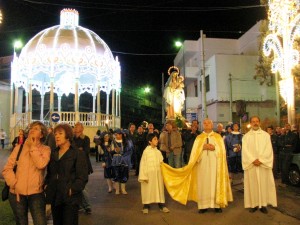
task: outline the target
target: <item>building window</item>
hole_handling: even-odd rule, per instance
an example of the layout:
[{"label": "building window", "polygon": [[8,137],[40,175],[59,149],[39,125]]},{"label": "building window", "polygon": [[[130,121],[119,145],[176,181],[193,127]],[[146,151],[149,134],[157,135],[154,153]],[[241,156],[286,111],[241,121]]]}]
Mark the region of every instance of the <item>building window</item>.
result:
[{"label": "building window", "polygon": [[[210,91],[210,87],[209,76],[208,74],[205,78],[205,80],[206,92],[209,92]],[[202,82],[200,79],[200,92],[202,92]]]},{"label": "building window", "polygon": [[195,92],[194,96],[197,97],[198,97],[198,89],[197,82],[195,82],[194,85],[194,94]]}]

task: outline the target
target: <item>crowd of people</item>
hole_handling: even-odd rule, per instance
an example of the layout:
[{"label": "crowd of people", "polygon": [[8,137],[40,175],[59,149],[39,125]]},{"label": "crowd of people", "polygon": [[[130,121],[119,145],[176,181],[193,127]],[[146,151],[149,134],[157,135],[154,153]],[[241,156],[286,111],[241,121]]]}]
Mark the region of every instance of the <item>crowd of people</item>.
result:
[{"label": "crowd of people", "polygon": [[[135,124],[130,123],[127,129],[121,129],[102,131],[98,130],[94,138],[96,162],[103,167],[103,175],[106,181],[108,193],[127,194],[126,185],[129,178],[129,171],[133,169],[141,185],[142,212],[148,214],[151,203],[157,203],[161,211],[167,213],[171,211],[165,206],[164,185],[173,199],[183,204],[190,200],[197,202],[199,213],[204,213],[211,208],[220,213],[233,199],[231,188],[232,178],[236,173],[243,173],[245,207],[252,213],[259,209],[262,213],[267,213],[267,205],[277,206],[276,194],[274,178],[281,176],[283,182],[287,181],[286,174],[287,166],[292,153],[298,150],[299,134],[291,129],[290,125],[286,124],[284,128],[278,128],[268,127],[267,132],[261,130],[259,117],[250,118],[251,130],[245,134],[241,134],[239,123],[228,124],[224,129],[223,124],[217,124],[217,130],[213,131],[213,123],[209,118],[202,121],[203,132],[199,132],[199,124],[197,120],[192,121],[190,128],[179,131],[173,120],[167,120],[161,132],[155,128],[153,123],[143,124],[136,129]],[[89,174],[93,173],[93,169],[90,159],[90,138],[84,134],[84,125],[78,121],[73,128],[67,124],[58,124],[54,129],[45,127],[42,122],[34,122],[30,125],[28,135],[21,129],[13,142],[13,150],[2,172],[5,180],[10,188],[9,201],[14,214],[17,224],[26,224],[28,209],[31,213],[34,224],[46,224],[45,205],[50,203],[54,224],[78,224],[78,212],[83,211],[87,214],[92,214],[92,209],[86,187]],[[13,170],[17,163],[17,171]],[[30,173],[23,174],[29,169]],[[20,154],[18,162],[15,161]]]}]

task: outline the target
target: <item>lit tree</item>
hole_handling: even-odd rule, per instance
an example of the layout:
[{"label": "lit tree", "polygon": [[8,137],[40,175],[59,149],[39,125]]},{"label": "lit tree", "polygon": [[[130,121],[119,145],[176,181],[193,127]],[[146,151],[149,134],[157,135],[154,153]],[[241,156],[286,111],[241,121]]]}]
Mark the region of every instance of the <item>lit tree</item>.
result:
[{"label": "lit tree", "polygon": [[299,10],[300,2],[297,0],[269,0],[269,9],[268,13],[269,25],[268,23],[269,32],[264,40],[263,47],[263,52],[266,57],[273,57],[271,65],[271,71],[274,73],[279,73],[281,79],[279,82],[280,93],[287,105],[288,121],[291,124],[295,124],[295,87],[294,78],[297,71],[297,67],[295,68],[299,61],[298,43],[297,38],[300,37],[300,17]]}]

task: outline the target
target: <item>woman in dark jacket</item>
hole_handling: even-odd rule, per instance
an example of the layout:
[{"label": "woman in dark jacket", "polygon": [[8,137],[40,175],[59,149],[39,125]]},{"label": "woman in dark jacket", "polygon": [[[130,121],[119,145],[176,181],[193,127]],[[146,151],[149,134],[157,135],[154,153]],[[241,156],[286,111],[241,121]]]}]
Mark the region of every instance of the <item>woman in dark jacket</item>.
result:
[{"label": "woman in dark jacket", "polygon": [[83,151],[80,151],[70,144],[72,143],[69,141],[73,139],[73,132],[71,127],[67,124],[58,124],[54,129],[55,138],[57,149],[51,153],[51,156],[47,171],[47,174],[45,182],[45,190],[47,202],[51,204],[53,220],[53,225],[78,225],[78,211],[82,196],[82,192],[88,180],[88,170],[86,158]]},{"label": "woman in dark jacket", "polygon": [[14,139],[12,143],[12,150],[14,149],[16,145],[20,145],[25,143],[26,138],[25,133],[23,129],[19,129],[19,135],[16,137]]},{"label": "woman in dark jacket", "polygon": [[113,184],[112,180],[115,176],[114,171],[112,165],[112,159],[115,152],[112,144],[112,140],[110,138],[109,133],[105,132],[103,132],[101,136],[100,143],[100,147],[104,153],[103,157],[102,158],[102,166],[104,169],[104,178],[106,179],[108,186],[108,193],[111,193],[113,188]]}]

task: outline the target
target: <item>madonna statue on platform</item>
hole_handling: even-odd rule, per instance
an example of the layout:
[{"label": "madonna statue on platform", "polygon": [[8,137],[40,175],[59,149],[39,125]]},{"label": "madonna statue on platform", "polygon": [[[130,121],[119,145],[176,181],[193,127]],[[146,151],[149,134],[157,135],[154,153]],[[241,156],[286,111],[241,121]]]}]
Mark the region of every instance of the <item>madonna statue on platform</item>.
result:
[{"label": "madonna statue on platform", "polygon": [[[168,73],[170,77],[169,78],[165,86],[164,93],[163,98],[164,96],[166,110],[167,114],[166,119],[174,119],[177,117],[181,118],[182,116],[181,112],[182,110],[185,99],[184,88],[184,81],[183,83],[184,77],[181,75],[179,75],[179,70],[177,67],[173,66],[171,68],[170,66]],[[174,71],[170,72],[172,68],[173,70]]]}]

